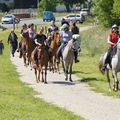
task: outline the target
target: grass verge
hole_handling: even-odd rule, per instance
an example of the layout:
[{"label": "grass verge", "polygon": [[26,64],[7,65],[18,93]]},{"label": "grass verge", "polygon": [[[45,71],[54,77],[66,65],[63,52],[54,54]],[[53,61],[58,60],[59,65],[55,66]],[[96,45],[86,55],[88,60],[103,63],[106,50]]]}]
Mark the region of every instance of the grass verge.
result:
[{"label": "grass verge", "polygon": [[[91,87],[91,89],[97,92],[102,93],[105,95],[110,96],[116,97],[120,98],[120,92],[109,92],[108,89],[109,88],[108,85],[106,77],[102,75],[99,71],[98,66],[98,62],[101,54],[107,51],[108,46],[107,41],[108,33],[111,31],[108,29],[103,28],[99,27],[97,27],[92,29],[91,29],[87,31],[83,32],[80,33],[81,37],[81,45],[82,51],[81,51],[79,59],[80,59],[80,63],[75,64],[74,67],[74,73],[76,73],[81,79],[82,77],[82,82],[88,83]],[[117,77],[120,78],[120,76]],[[111,81],[112,83],[112,80]]]}]

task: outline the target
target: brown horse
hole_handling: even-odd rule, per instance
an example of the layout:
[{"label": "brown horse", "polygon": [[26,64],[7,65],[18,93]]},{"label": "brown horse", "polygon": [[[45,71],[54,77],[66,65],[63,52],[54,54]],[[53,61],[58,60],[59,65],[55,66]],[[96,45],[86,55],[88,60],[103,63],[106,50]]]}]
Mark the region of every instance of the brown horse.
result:
[{"label": "brown horse", "polygon": [[[41,46],[36,47],[39,49],[37,49],[38,57],[37,65],[38,66],[34,67],[36,79],[37,83],[40,82],[40,73],[42,76],[41,75],[42,78],[42,82],[47,83],[47,69],[49,58],[48,52],[47,52],[46,48],[45,48]],[[31,61],[33,65],[34,63],[34,50],[31,55]]]},{"label": "brown horse", "polygon": [[[31,54],[35,47],[33,44],[34,43],[31,43],[28,32],[24,32],[22,37],[21,38],[21,50],[24,62],[25,67],[26,66],[29,65],[30,61]],[[27,62],[26,63],[26,61],[27,61]]]},{"label": "brown horse", "polygon": [[56,71],[57,71],[57,67],[58,69],[56,62],[56,53],[59,45],[60,39],[59,31],[54,31],[53,37],[51,41],[51,43],[49,47],[50,61],[50,71],[52,68],[53,74],[55,70]]}]

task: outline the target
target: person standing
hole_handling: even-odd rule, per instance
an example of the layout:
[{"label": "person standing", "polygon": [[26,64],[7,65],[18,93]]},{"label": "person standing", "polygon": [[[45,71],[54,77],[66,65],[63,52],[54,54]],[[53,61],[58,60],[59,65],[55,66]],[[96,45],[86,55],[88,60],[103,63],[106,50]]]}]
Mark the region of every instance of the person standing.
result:
[{"label": "person standing", "polygon": [[18,46],[18,40],[17,42],[18,38],[13,29],[12,29],[8,37],[8,45],[10,42],[11,53],[14,58],[14,54]]},{"label": "person standing", "polygon": [[3,53],[4,45],[2,40],[0,40],[0,55],[4,54]]}]

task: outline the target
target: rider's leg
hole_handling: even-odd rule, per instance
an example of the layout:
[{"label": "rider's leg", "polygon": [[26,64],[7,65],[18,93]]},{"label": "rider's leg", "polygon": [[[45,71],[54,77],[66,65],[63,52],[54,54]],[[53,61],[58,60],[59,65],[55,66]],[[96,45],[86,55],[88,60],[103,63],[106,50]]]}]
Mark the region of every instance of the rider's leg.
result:
[{"label": "rider's leg", "polygon": [[61,51],[64,46],[63,42],[58,49],[57,52],[56,58],[56,62],[60,63],[58,62],[60,62]]},{"label": "rider's leg", "polygon": [[107,64],[109,64],[111,68],[111,62],[110,64],[111,60],[110,62],[111,53],[113,49],[111,48],[109,48],[108,51],[105,61],[104,66],[103,65],[102,69],[104,72],[107,67]]},{"label": "rider's leg", "polygon": [[75,63],[79,62],[78,58],[77,60],[78,56],[78,51],[76,49],[74,52],[75,59]]},{"label": "rider's leg", "polygon": [[37,52],[37,46],[34,50],[34,64],[37,64],[38,57]]}]

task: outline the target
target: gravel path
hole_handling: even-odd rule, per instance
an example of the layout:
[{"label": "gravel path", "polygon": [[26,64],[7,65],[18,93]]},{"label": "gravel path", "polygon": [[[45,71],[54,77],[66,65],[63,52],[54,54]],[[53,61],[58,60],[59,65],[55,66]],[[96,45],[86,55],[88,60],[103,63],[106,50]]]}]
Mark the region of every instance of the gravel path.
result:
[{"label": "gravel path", "polygon": [[23,60],[18,58],[18,53],[16,53],[14,59],[12,56],[11,59],[12,63],[15,65],[20,76],[20,80],[26,83],[28,83],[28,86],[33,88],[34,90],[38,92],[38,95],[34,96],[37,97],[41,98],[45,101],[56,105],[60,107],[62,107],[70,111],[71,111],[77,115],[79,115],[83,117],[87,120],[120,120],[120,100],[118,99],[114,99],[110,97],[104,96],[98,93],[96,93],[90,90],[88,85],[84,83],[80,82],[80,78],[79,78],[75,76],[72,77],[75,82],[71,83],[64,80],[64,75],[63,73],[59,75],[58,73],[54,73],[48,72],[48,77],[47,75],[48,80],[48,84],[39,83],[38,85],[35,80],[35,76],[33,71],[30,71],[30,68],[25,68],[23,64]]}]

